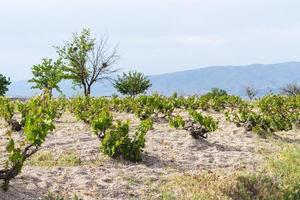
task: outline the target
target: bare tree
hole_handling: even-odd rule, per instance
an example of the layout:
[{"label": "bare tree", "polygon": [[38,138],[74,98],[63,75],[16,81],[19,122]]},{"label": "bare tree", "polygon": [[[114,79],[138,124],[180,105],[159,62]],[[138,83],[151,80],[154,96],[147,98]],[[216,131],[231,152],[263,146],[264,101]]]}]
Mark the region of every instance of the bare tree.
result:
[{"label": "bare tree", "polygon": [[85,96],[91,96],[91,89],[93,84],[101,80],[105,80],[110,79],[110,76],[118,70],[113,67],[118,61],[120,57],[117,52],[117,45],[110,51],[108,48],[108,36],[102,36],[97,44],[96,39],[91,37],[90,29],[83,29],[79,35],[75,33],[73,35],[73,40],[62,47],[57,47],[57,51],[61,58],[62,58],[67,62],[64,68],[65,74],[65,78],[72,80],[74,85],[83,87]]},{"label": "bare tree", "polygon": [[106,37],[102,37],[99,43],[95,45],[95,47],[88,56],[88,65],[92,67],[91,75],[86,82],[87,93],[88,97],[91,93],[91,86],[96,82],[103,80],[111,80],[111,75],[116,72],[118,71],[118,69],[112,68],[118,61],[120,56],[118,55],[117,51],[117,47],[114,47],[114,48],[110,53],[107,49],[107,44],[108,38]]},{"label": "bare tree", "polygon": [[290,96],[295,96],[300,95],[300,87],[295,81],[294,83],[290,83],[285,86],[282,88],[281,89],[281,94],[287,95]]},{"label": "bare tree", "polygon": [[255,95],[256,96],[258,92],[253,86],[247,86],[245,89],[246,94],[250,100],[254,99]]}]

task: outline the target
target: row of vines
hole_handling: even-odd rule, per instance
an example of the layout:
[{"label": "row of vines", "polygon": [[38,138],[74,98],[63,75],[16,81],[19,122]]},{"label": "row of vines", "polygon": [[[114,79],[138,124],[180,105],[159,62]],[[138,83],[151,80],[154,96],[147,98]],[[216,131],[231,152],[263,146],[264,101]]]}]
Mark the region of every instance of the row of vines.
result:
[{"label": "row of vines", "polygon": [[[0,168],[0,178],[3,182],[4,190],[8,189],[9,181],[14,178],[21,172],[24,162],[37,152],[46,139],[48,134],[55,130],[54,124],[64,112],[70,112],[79,120],[89,125],[93,134],[99,139],[101,152],[114,158],[121,157],[130,161],[137,162],[142,160],[142,152],[145,145],[147,132],[153,128],[153,123],[168,123],[172,128],[185,130],[195,139],[207,139],[209,133],[218,130],[218,121],[203,112],[222,112],[228,121],[244,127],[246,131],[251,131],[264,137],[278,131],[287,131],[300,124],[300,96],[287,96],[269,95],[254,101],[246,101],[236,96],[232,96],[221,90],[216,89],[204,95],[200,96],[182,97],[175,94],[169,97],[156,94],[149,96],[128,97],[122,98],[116,97],[104,98],[83,97],[52,99],[46,96],[33,98],[25,102],[12,101],[5,97],[0,98],[0,118],[5,121],[7,128],[5,136],[6,149],[1,149]],[[130,120],[121,121],[114,119],[114,113],[128,113],[133,114],[138,118],[140,123],[135,129],[133,134],[129,134],[131,124]]]}]

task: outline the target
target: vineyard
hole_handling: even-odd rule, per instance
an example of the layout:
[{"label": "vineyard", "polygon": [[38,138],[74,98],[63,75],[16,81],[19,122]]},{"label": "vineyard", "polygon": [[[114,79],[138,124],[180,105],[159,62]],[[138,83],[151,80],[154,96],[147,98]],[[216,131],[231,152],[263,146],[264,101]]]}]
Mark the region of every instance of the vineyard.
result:
[{"label": "vineyard", "polygon": [[[170,177],[183,175],[187,173],[202,173],[224,171],[225,177],[229,174],[240,170],[255,171],[263,164],[265,156],[280,151],[283,145],[299,145],[300,141],[299,129],[300,125],[300,96],[283,96],[271,94],[255,100],[249,101],[236,96],[228,95],[225,91],[214,89],[205,95],[185,97],[174,95],[167,97],[158,94],[123,97],[88,97],[60,98],[56,99],[46,95],[33,98],[23,102],[19,101],[13,101],[4,97],[0,97],[0,153],[0,181],[2,188],[0,194],[6,199],[28,199],[29,197],[51,199],[143,199],[147,197],[151,199],[172,199],[172,192],[165,191]],[[198,197],[180,197],[180,191],[174,190],[175,199],[180,198],[198,199]],[[300,197],[299,190],[294,195],[290,199]],[[282,194],[286,192],[291,190],[282,189]]]}]

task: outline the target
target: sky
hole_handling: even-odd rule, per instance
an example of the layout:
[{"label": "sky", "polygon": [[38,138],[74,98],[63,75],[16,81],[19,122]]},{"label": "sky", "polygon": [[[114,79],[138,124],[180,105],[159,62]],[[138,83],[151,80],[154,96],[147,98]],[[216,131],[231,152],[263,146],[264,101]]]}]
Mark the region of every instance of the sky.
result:
[{"label": "sky", "polygon": [[112,47],[117,44],[121,58],[116,67],[124,71],[135,69],[149,75],[192,69],[209,66],[224,65],[243,65],[257,63],[265,64],[290,61],[300,61],[300,0],[150,0],[31,0],[0,0],[0,73],[10,77],[13,81],[31,79],[31,68],[34,64],[38,64],[43,57],[57,58],[54,46],[62,46],[65,42],[70,40],[73,32],[79,32],[84,28],[90,28],[96,38],[106,34],[109,38],[109,45]]}]

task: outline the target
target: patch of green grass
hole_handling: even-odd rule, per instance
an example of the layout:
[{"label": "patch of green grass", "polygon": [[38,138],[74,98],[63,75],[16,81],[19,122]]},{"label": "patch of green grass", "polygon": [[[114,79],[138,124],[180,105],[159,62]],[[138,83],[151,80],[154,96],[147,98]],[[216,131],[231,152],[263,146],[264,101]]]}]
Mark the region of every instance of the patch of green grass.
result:
[{"label": "patch of green grass", "polygon": [[61,154],[58,159],[57,162],[57,163],[59,166],[63,166],[68,167],[77,166],[81,165],[82,162],[80,158],[74,153],[69,153],[67,154]]},{"label": "patch of green grass", "polygon": [[55,167],[69,167],[78,166],[82,164],[80,157],[78,157],[75,153],[71,152],[72,153],[66,152],[65,152],[56,157],[55,156],[52,152],[48,151],[41,151],[43,152],[39,152],[32,157],[28,162],[29,165],[34,166],[44,167],[48,168]]},{"label": "patch of green grass", "polygon": [[254,199],[265,200],[282,200],[300,200],[300,146],[289,146],[282,150],[282,152],[272,156],[272,158],[268,159],[266,164],[259,172],[238,172],[233,174],[227,175],[223,173],[206,173],[191,175],[193,174],[185,174],[172,177],[169,181],[161,186],[160,191],[160,197],[167,200],[176,199],[193,199],[197,200],[206,199],[217,199],[250,200]]},{"label": "patch of green grass", "polygon": [[48,192],[47,196],[44,197],[43,200],[63,200],[67,199],[74,200],[83,200],[76,195],[73,195],[72,198],[66,198],[61,195],[58,195],[51,192]]},{"label": "patch of green grass", "polygon": [[228,199],[222,193],[220,185],[222,177],[221,175],[214,173],[208,173],[204,172],[201,174],[190,174],[188,173],[183,175],[179,175],[174,177],[168,182],[163,185],[161,192],[161,198],[166,200],[179,199],[183,199],[181,200],[188,199],[202,200],[208,199],[206,200],[221,199]]},{"label": "patch of green grass", "polygon": [[300,199],[300,145],[296,145],[298,146],[289,146],[285,148],[282,152],[283,153],[278,154],[273,158],[269,160],[266,170],[271,172],[270,173],[272,174],[279,179],[280,188],[284,194],[285,199]]},{"label": "patch of green grass", "polygon": [[52,152],[48,151],[40,151],[42,152],[37,152],[36,154],[32,156],[28,162],[28,165],[34,166],[45,167],[52,167],[56,165],[56,161]]},{"label": "patch of green grass", "polygon": [[123,177],[124,180],[127,181],[128,185],[137,185],[142,183],[142,181],[143,180],[139,179],[133,175],[131,175],[129,176]]},{"label": "patch of green grass", "polygon": [[102,154],[98,154],[94,159],[89,161],[84,164],[86,164],[93,167],[102,166],[106,161],[110,159],[110,157],[106,155]]},{"label": "patch of green grass", "polygon": [[223,193],[224,195],[229,197],[234,200],[238,200],[243,199],[243,200],[262,199],[281,199],[282,194],[280,192],[280,188],[278,182],[274,177],[261,173],[241,173],[234,176],[236,177],[231,177],[231,181],[227,185],[223,184]]}]

